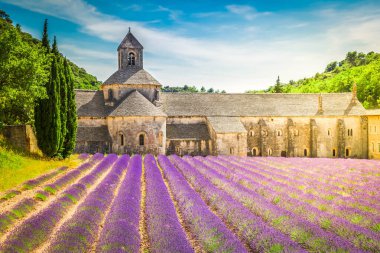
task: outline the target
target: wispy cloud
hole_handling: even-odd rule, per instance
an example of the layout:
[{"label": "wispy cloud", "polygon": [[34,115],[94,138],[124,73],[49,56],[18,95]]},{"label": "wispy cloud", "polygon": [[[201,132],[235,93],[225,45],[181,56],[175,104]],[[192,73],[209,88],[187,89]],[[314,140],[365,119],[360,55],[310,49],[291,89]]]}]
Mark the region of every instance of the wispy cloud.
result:
[{"label": "wispy cloud", "polygon": [[156,11],[163,12],[167,12],[169,16],[170,19],[174,21],[178,21],[180,17],[183,13],[183,11],[178,10],[174,10],[160,5],[156,10]]},{"label": "wispy cloud", "polygon": [[241,16],[247,20],[252,20],[259,16],[264,15],[268,15],[272,13],[268,12],[259,12],[253,7],[249,5],[227,5],[226,8],[228,11],[234,14]]},{"label": "wispy cloud", "polygon": [[[79,25],[82,32],[116,44],[121,41],[131,25],[135,35],[144,46],[146,54],[144,65],[163,85],[181,85],[186,84],[224,89],[231,92],[241,92],[245,90],[264,88],[275,82],[278,74],[282,81],[301,78],[322,70],[329,61],[341,59],[348,50],[369,51],[380,51],[380,11],[372,6],[363,6],[353,9],[331,9],[311,10],[305,13],[272,13],[270,23],[259,23],[253,26],[251,22],[232,24],[219,22],[210,25],[209,29],[217,30],[224,26],[229,27],[239,25],[239,29],[223,29],[223,36],[211,37],[205,33],[200,36],[185,36],[175,30],[166,30],[149,27],[149,23],[137,22],[102,13],[92,5],[81,0],[42,0],[38,1],[20,0],[0,0],[29,10],[64,19]],[[79,64],[104,81],[116,68],[117,56],[113,48],[106,52],[98,49],[88,48],[84,50],[66,41],[60,47],[65,53],[77,59]],[[264,12],[260,14],[251,6],[229,5],[226,12],[232,15],[241,15],[247,21],[255,19],[261,15],[269,15]],[[291,27],[298,28],[305,27],[307,23],[307,29],[282,29]],[[266,28],[265,34],[260,26]],[[217,15],[211,11],[209,15]]]}]

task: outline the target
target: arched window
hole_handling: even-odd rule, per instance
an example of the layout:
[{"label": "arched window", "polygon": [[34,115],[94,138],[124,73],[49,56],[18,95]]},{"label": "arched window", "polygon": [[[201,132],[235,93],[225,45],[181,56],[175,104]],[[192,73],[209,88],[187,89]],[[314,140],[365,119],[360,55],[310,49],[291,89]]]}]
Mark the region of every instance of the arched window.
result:
[{"label": "arched window", "polygon": [[123,134],[119,134],[120,145],[123,146],[124,146],[124,135]]},{"label": "arched window", "polygon": [[268,148],[268,156],[271,156],[272,154],[272,149],[270,148]]},{"label": "arched window", "polygon": [[144,134],[140,134],[139,137],[139,144],[140,146],[144,146],[145,141],[145,137]]},{"label": "arched window", "polygon": [[277,130],[277,136],[282,136],[282,130]]},{"label": "arched window", "polygon": [[304,149],[304,155],[305,157],[309,154],[308,153],[307,149]]},{"label": "arched window", "polygon": [[350,151],[347,147],[346,152],[346,157],[349,157],[350,153]]},{"label": "arched window", "polygon": [[230,149],[230,154],[233,155],[234,153],[234,148],[232,146]]},{"label": "arched window", "polygon": [[114,90],[110,89],[108,91],[108,100],[113,100],[113,91]]},{"label": "arched window", "polygon": [[128,65],[135,65],[135,54],[131,52],[128,54]]},{"label": "arched window", "polygon": [[250,130],[249,135],[251,137],[253,137],[255,133],[254,134],[254,130]]},{"label": "arched window", "polygon": [[336,151],[337,150],[333,149],[333,157],[337,156],[336,155]]},{"label": "arched window", "polygon": [[257,156],[257,150],[258,149],[254,148],[252,150],[252,156]]},{"label": "arched window", "polygon": [[331,134],[331,129],[328,129],[328,136],[332,135]]}]

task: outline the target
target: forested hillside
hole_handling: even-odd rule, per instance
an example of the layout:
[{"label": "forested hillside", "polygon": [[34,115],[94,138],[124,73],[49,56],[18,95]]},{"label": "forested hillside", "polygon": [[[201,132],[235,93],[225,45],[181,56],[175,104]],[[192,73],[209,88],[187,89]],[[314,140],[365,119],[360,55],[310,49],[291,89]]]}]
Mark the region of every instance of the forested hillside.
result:
[{"label": "forested hillside", "polygon": [[326,67],[323,73],[317,73],[314,77],[306,78],[296,81],[290,81],[289,83],[281,84],[279,78],[276,84],[263,91],[247,91],[251,93],[266,92],[273,93],[277,92],[288,93],[295,93],[346,92],[351,91],[354,82],[357,82],[358,94],[358,98],[366,108],[376,108],[380,107],[380,53],[369,52],[368,54],[353,52],[347,53],[346,58],[340,62],[336,61],[329,63]]},{"label": "forested hillside", "polygon": [[[30,34],[23,32],[21,26],[15,25],[7,13],[0,9],[0,112],[0,129],[3,124],[11,125],[12,124],[33,124],[35,102],[41,99],[47,99],[47,94],[45,85],[49,79],[49,71],[52,59],[49,55],[46,55],[40,40],[32,37]],[[84,69],[80,68],[73,63],[67,60],[68,65],[70,66],[74,76],[74,88],[97,89],[101,83],[93,76],[87,73]]]}]

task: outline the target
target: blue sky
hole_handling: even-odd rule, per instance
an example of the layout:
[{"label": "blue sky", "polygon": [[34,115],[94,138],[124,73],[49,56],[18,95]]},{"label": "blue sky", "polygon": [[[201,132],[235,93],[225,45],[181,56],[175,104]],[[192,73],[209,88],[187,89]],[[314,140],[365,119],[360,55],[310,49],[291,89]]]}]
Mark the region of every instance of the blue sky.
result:
[{"label": "blue sky", "polygon": [[348,51],[380,52],[380,1],[312,1],[298,0],[256,1],[196,0],[190,1],[168,0],[162,1],[134,0],[34,0],[0,0],[0,8],[10,14],[15,23],[19,23],[23,29],[40,38],[44,18],[49,18],[49,34],[57,36],[59,48],[67,57],[103,81],[117,69],[117,59],[116,48],[131,26],[133,33],[144,46],[144,68],[164,85],[190,85],[210,87],[231,92],[243,92],[250,89],[261,89],[273,84],[278,76],[285,82],[311,76],[318,72],[322,72],[329,62],[343,59]]}]

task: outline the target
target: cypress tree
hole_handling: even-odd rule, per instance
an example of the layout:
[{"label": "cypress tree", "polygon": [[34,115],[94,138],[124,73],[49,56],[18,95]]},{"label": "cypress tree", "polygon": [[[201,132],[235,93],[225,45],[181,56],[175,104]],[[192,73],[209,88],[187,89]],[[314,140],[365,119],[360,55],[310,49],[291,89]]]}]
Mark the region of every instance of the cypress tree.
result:
[{"label": "cypress tree", "polygon": [[46,48],[48,54],[50,51],[50,43],[48,37],[48,21],[46,18],[44,22],[43,32],[42,41],[41,39],[42,43],[42,45],[45,49]]},{"label": "cypress tree", "polygon": [[57,155],[60,147],[61,137],[60,105],[59,78],[59,65],[57,57],[53,56],[51,67],[50,78],[46,88],[47,88],[47,92],[48,98],[42,101],[40,105],[41,109],[41,120],[45,122],[44,127],[41,134],[43,138],[40,140],[38,140],[38,145],[45,155],[52,157]]},{"label": "cypress tree", "polygon": [[54,35],[54,39],[52,48],[52,52],[57,59],[57,66],[59,78],[59,82],[60,104],[60,110],[61,132],[61,136],[59,146],[59,155],[62,155],[63,149],[64,151],[64,146],[65,138],[67,130],[66,126],[67,118],[67,85],[63,63],[63,58],[60,54],[58,49],[56,37]]},{"label": "cypress tree", "polygon": [[73,151],[75,147],[76,140],[77,124],[77,118],[75,98],[74,85],[74,79],[73,74],[67,60],[65,58],[64,63],[64,71],[66,79],[67,89],[67,120],[66,125],[67,133],[66,133],[62,156],[65,158],[69,156]]}]

